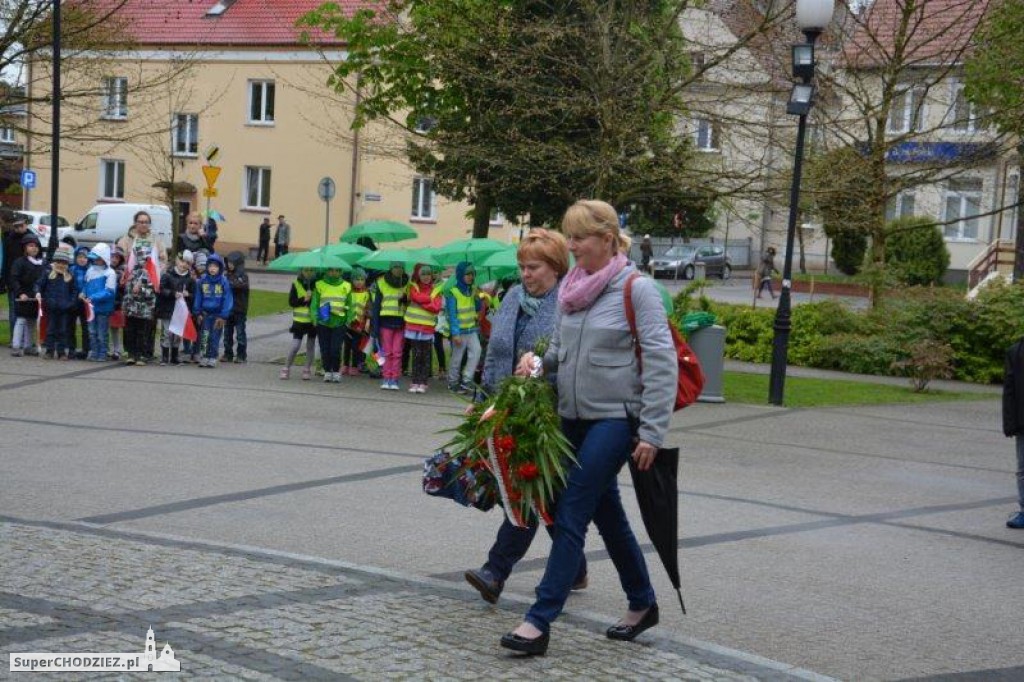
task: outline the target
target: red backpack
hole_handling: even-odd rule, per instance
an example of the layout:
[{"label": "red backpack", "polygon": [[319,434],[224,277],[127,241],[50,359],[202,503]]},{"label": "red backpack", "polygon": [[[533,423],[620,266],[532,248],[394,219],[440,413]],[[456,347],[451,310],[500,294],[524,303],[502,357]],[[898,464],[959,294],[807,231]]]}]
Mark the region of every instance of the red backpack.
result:
[{"label": "red backpack", "polygon": [[[676,352],[678,367],[678,376],[674,410],[677,411],[695,402],[701,393],[705,382],[705,377],[696,355],[672,322],[668,320],[668,325]],[[632,301],[632,281],[642,275],[634,273],[626,280],[624,294],[626,316],[634,342],[634,348],[641,375],[643,370],[640,344],[636,325],[635,312]]]}]

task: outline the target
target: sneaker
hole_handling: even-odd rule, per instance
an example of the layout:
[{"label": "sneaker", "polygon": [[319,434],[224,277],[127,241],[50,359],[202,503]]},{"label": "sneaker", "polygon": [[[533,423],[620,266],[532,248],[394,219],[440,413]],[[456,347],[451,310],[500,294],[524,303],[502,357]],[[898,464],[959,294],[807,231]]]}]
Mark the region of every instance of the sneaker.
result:
[{"label": "sneaker", "polygon": [[97,356],[96,360],[94,361],[99,362],[107,362],[109,357],[105,356]]},{"label": "sneaker", "polygon": [[71,356],[68,354],[62,354],[64,355],[60,355],[58,359],[62,361],[67,361],[71,360]]},{"label": "sneaker", "polygon": [[410,393],[414,393],[414,394],[419,392],[419,385],[417,384],[412,384],[408,389],[409,394]]},{"label": "sneaker", "polygon": [[399,380],[395,379],[390,381],[389,389],[392,390],[396,391],[400,390],[400,385]]},{"label": "sneaker", "polygon": [[198,361],[198,367],[203,368],[207,367],[207,358],[203,357],[205,358],[199,358]]},{"label": "sneaker", "polygon": [[1024,511],[1016,513],[1007,520],[1006,525],[1008,528],[1017,529],[1024,529]]},{"label": "sneaker", "polygon": [[209,358],[207,362],[207,367],[210,368],[216,368],[217,366],[217,359],[213,358]]},{"label": "sneaker", "polygon": [[236,357],[233,361],[234,364],[247,364],[247,359],[243,357]]},{"label": "sneaker", "polygon": [[333,376],[331,372],[325,372],[324,375],[324,380],[323,378],[324,383],[330,383],[332,380],[332,376]]},{"label": "sneaker", "polygon": [[133,357],[129,356],[125,356],[124,360],[124,364],[127,365],[133,365],[137,362],[136,361]]},{"label": "sneaker", "polygon": [[11,355],[14,357],[23,357],[25,353],[23,349],[19,348],[12,350]]},{"label": "sneaker", "polygon": [[381,384],[380,385],[380,389],[383,390],[389,390],[390,388],[390,381],[388,380],[383,380]]},{"label": "sneaker", "polygon": [[464,382],[459,385],[458,393],[462,394],[466,394],[474,392],[474,388],[473,385]]},{"label": "sneaker", "polygon": [[121,353],[115,352],[111,354],[110,359],[113,361],[120,361],[121,357]]},{"label": "sneaker", "polygon": [[29,347],[31,348],[26,348],[24,351],[25,355],[32,356],[37,356],[40,354],[38,349],[33,347]]},{"label": "sneaker", "polygon": [[333,375],[333,382],[336,383],[340,383],[341,381],[342,374],[339,372],[335,372]]},{"label": "sneaker", "polygon": [[135,366],[144,366],[148,363],[147,362],[144,358],[140,358],[134,361]]},{"label": "sneaker", "polygon": [[312,375],[312,371],[308,368],[304,368],[302,372],[302,376],[301,377],[303,381],[307,381],[311,379]]},{"label": "sneaker", "polygon": [[220,357],[220,361],[226,363],[230,363],[234,361],[234,356],[224,355]]},{"label": "sneaker", "polygon": [[[290,369],[286,367],[280,370],[279,375],[279,379],[284,380],[288,380],[290,376]],[[303,378],[308,378],[307,376]]]}]

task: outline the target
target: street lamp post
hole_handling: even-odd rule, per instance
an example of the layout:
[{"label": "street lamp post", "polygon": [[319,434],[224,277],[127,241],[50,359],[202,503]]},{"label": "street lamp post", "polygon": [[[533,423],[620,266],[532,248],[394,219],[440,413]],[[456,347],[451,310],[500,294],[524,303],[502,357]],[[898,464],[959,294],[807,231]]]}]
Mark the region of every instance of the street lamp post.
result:
[{"label": "street lamp post", "polygon": [[47,245],[47,257],[51,260],[58,244],[58,224],[57,217],[59,205],[60,135],[61,79],[60,63],[61,57],[61,5],[60,0],[54,0],[52,8],[52,39],[53,43],[52,66],[52,139],[51,162],[51,209],[49,238]]},{"label": "street lamp post", "polygon": [[791,327],[791,287],[792,265],[800,189],[807,118],[813,104],[814,90],[813,79],[815,67],[814,48],[816,40],[824,28],[830,23],[834,7],[833,0],[796,0],[796,23],[806,38],[806,42],[792,46],[793,76],[801,81],[794,84],[787,107],[787,113],[798,116],[798,123],[792,183],[791,188],[782,284],[774,326],[773,348],[769,388],[769,403],[782,406],[787,362],[789,334]]}]

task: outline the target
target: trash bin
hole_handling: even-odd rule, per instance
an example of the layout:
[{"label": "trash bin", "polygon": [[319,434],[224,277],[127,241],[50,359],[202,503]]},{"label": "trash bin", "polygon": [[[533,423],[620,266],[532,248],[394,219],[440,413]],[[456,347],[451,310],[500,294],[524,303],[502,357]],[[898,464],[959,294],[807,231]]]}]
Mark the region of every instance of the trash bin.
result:
[{"label": "trash bin", "polygon": [[704,281],[706,278],[706,264],[702,262],[695,262],[694,265],[694,281]]},{"label": "trash bin", "polygon": [[724,351],[726,332],[725,327],[718,325],[698,327],[688,334],[688,342],[701,364],[705,377],[705,384],[701,394],[698,398],[698,402],[724,403],[723,386],[724,364]]}]

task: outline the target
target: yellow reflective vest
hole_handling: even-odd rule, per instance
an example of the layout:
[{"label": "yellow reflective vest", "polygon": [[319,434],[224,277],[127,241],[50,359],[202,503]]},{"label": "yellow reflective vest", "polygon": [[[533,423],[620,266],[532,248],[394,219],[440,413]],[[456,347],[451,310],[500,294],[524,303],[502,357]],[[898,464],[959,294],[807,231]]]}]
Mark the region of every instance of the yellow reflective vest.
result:
[{"label": "yellow reflective vest", "polygon": [[459,334],[467,334],[475,332],[478,328],[477,319],[477,313],[475,291],[471,289],[471,295],[467,296],[462,293],[456,286],[450,292],[456,304],[456,317],[459,329],[458,330]]},{"label": "yellow reflective vest", "polygon": [[361,291],[351,291],[352,319],[356,321],[364,320],[369,300],[369,291],[365,289]]},{"label": "yellow reflective vest", "polygon": [[397,317],[404,318],[405,308],[401,302],[402,297],[406,294],[406,287],[392,287],[382,276],[377,279],[376,284],[382,296],[380,311],[380,316],[385,317]]},{"label": "yellow reflective vest", "polygon": [[[293,317],[293,322],[303,324],[308,324],[312,322],[310,306],[307,304],[292,309]],[[295,290],[299,298],[304,298],[308,292],[299,280],[294,281]]]},{"label": "yellow reflective vest", "polygon": [[335,284],[331,284],[322,279],[316,282],[315,287],[318,296],[317,298],[319,307],[327,303],[330,307],[330,312],[332,317],[337,317],[344,320],[346,316],[348,298],[351,290],[351,284],[343,280]]}]

